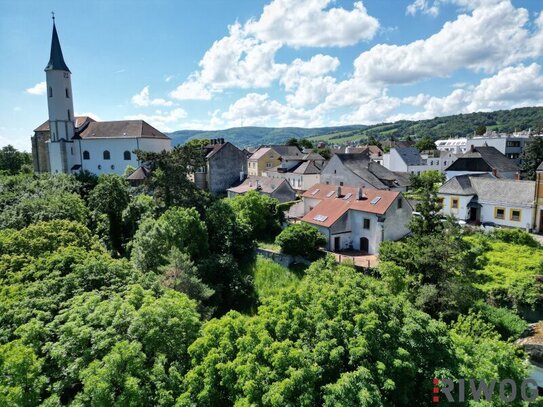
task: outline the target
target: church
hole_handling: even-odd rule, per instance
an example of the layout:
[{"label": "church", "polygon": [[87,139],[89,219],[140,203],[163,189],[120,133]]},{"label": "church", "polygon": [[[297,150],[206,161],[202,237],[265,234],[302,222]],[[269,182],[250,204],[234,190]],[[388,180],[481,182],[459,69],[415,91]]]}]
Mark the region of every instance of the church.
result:
[{"label": "church", "polygon": [[32,154],[35,172],[74,173],[85,170],[98,175],[106,173],[123,174],[127,166],[138,167],[140,164],[134,151],[138,150],[156,152],[171,149],[171,139],[167,136],[143,120],[96,121],[90,117],[74,117],[73,98],[71,82],[71,73],[64,60],[53,16],[53,26],[50,59],[45,68],[48,110],[48,120],[35,129],[32,138]]}]

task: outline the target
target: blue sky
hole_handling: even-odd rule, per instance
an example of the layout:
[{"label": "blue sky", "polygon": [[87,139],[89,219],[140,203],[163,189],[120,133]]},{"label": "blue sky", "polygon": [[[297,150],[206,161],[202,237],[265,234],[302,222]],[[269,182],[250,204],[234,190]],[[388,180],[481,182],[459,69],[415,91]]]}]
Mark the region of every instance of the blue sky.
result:
[{"label": "blue sky", "polygon": [[368,124],[401,119],[421,119],[464,112],[483,111],[543,104],[543,0],[366,0],[362,1],[322,0],[219,0],[177,1],[173,0],[19,1],[0,0],[0,79],[0,146],[10,144],[29,151],[32,130],[47,119],[44,69],[49,57],[52,24],[50,12],[55,11],[58,31],[66,62],[71,71],[75,111],[102,120],[142,118],[164,131],[183,129],[217,129],[243,125],[276,126],[319,126],[357,123]]}]

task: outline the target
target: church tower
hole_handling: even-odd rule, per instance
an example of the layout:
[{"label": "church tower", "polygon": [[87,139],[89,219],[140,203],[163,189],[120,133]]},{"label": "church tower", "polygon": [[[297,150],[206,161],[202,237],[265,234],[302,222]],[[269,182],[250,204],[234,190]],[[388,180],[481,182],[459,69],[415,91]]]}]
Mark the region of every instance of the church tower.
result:
[{"label": "church tower", "polygon": [[46,76],[50,137],[49,149],[50,165],[51,172],[61,172],[68,173],[77,160],[73,138],[75,133],[73,101],[72,96],[71,73],[64,60],[53,16],[53,29],[50,56],[50,60],[45,68]]}]

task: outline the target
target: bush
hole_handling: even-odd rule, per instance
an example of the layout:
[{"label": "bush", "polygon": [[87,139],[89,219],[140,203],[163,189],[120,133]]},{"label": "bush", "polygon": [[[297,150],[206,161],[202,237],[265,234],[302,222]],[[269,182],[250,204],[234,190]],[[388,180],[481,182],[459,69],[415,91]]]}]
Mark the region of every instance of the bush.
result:
[{"label": "bush", "polygon": [[528,233],[522,230],[514,228],[516,229],[497,229],[493,231],[491,236],[496,239],[508,243],[513,243],[526,246],[533,247],[540,247],[539,242],[535,239]]},{"label": "bush", "polygon": [[480,317],[486,322],[491,323],[504,340],[511,338],[516,339],[524,332],[528,325],[525,321],[512,311],[506,308],[495,307],[481,301],[476,303],[475,308],[479,313]]},{"label": "bush", "polygon": [[276,243],[280,246],[283,253],[296,256],[299,255],[311,259],[316,259],[319,255],[319,249],[326,244],[326,240],[324,236],[317,228],[305,223],[298,223],[290,226],[283,230],[276,238]]}]

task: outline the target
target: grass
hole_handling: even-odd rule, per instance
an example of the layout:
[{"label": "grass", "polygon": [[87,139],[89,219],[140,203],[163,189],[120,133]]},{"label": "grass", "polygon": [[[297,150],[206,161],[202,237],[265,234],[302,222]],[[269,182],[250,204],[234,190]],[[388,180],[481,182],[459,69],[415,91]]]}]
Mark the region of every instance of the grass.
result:
[{"label": "grass", "polygon": [[301,279],[298,273],[282,266],[262,256],[257,256],[254,266],[254,277],[256,290],[260,299],[274,295],[284,288],[292,287],[297,285]]},{"label": "grass", "polygon": [[273,241],[258,241],[257,244],[259,248],[273,251],[279,253],[281,250],[280,246]]}]

